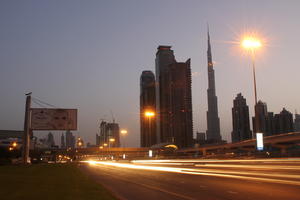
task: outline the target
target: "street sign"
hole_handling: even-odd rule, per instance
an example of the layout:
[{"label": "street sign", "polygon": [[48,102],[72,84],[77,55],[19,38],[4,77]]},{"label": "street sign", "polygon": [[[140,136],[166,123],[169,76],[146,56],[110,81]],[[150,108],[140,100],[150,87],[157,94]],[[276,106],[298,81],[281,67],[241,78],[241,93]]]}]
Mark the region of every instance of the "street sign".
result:
[{"label": "street sign", "polygon": [[31,108],[31,129],[34,130],[77,130],[77,109],[59,109],[39,108]]},{"label": "street sign", "polygon": [[263,150],[264,146],[263,141],[263,133],[256,133],[257,148],[257,150]]}]

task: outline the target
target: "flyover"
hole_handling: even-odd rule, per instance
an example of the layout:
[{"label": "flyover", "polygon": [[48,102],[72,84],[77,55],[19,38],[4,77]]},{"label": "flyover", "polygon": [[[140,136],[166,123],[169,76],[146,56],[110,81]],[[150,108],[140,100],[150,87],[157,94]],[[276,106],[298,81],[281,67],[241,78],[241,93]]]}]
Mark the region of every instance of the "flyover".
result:
[{"label": "flyover", "polygon": [[[77,155],[96,155],[102,157],[110,156],[114,156],[114,158],[121,158],[125,154],[126,158],[130,159],[131,158],[135,159],[149,157],[149,150],[152,150],[153,154],[153,157],[159,156],[160,157],[188,157],[197,155],[202,156],[206,156],[214,154],[228,154],[236,152],[244,152],[249,155],[253,154],[257,152],[256,147],[256,139],[249,139],[251,140],[240,141],[242,142],[219,144],[208,144],[202,145],[198,147],[177,149],[173,149],[158,146],[146,148],[122,148],[110,147],[103,148],[95,147],[83,148],[79,148],[75,149]],[[292,147],[298,148],[300,153],[300,132],[293,132],[289,133],[281,134],[270,136],[264,137],[265,152],[277,150],[281,156],[287,155],[288,151],[287,150]]]},{"label": "flyover", "polygon": [[[187,148],[178,150],[178,153],[191,153],[200,152],[205,156],[209,152],[230,152],[236,150],[240,150],[248,152],[252,152],[256,151],[256,139],[249,139],[251,140],[246,140],[239,142],[234,143],[230,143],[215,145],[217,144],[211,145],[204,145],[197,148]],[[286,154],[288,148],[293,147],[299,146],[300,148],[300,132],[290,132],[292,133],[287,133],[264,137],[264,146],[268,149],[272,148],[276,148],[280,150],[281,154]]]}]

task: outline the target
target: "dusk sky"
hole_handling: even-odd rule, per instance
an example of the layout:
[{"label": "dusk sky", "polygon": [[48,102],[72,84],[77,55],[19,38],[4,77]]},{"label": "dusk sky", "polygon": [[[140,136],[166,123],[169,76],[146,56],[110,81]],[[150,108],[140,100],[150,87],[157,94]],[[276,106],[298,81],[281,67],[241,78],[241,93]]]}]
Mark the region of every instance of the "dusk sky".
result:
[{"label": "dusk sky", "polygon": [[[245,32],[254,31],[264,40],[264,46],[256,55],[258,98],[267,103],[268,110],[277,113],[284,107],[293,113],[300,108],[299,78],[300,74],[299,55],[300,37],[300,1],[296,0],[228,0],[224,1],[210,0],[131,0],[83,1],[69,0],[45,1],[41,0],[31,1],[1,0],[0,5],[0,90],[1,94],[0,115],[0,129],[22,130],[24,121],[25,93],[32,92],[32,96],[61,108],[78,108],[78,129],[76,135],[82,136],[85,142],[95,143],[95,135],[98,131],[100,119],[112,120],[110,110],[119,126],[128,130],[126,146],[139,146],[140,137],[139,112],[139,81],[142,70],[155,70],[155,55],[158,45],[171,45],[177,61],[182,62],[191,57],[194,134],[197,131],[206,132],[207,90],[207,31],[206,24],[209,23],[212,47],[212,54],[215,66],[216,85],[222,138],[231,141],[232,119],[231,113],[232,101],[240,91],[246,99],[252,117],[254,100],[251,61],[241,50],[238,43]],[[63,131],[58,131],[55,135],[57,141]],[[44,137],[48,132],[36,133],[40,137]],[[40,107],[34,103],[32,107]]]}]

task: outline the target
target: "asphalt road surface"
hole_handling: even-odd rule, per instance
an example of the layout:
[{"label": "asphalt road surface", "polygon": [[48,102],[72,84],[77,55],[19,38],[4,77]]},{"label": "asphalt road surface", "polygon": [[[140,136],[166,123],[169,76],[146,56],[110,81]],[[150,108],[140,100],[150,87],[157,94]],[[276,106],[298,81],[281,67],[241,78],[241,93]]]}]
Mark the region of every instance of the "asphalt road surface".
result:
[{"label": "asphalt road surface", "polygon": [[300,159],[270,159],[268,160],[152,160],[124,162],[92,161],[83,162],[79,167],[87,174],[114,193],[119,199],[134,200],[239,200],[300,200]]}]

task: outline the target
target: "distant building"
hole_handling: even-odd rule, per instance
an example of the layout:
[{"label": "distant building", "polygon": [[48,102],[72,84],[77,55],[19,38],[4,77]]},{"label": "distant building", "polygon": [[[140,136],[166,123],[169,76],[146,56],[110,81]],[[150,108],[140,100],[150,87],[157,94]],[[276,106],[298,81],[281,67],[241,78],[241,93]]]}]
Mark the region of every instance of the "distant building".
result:
[{"label": "distant building", "polygon": [[120,147],[120,133],[119,126],[117,123],[113,122],[114,123],[110,123],[103,121],[101,121],[100,126],[100,134],[96,140],[96,141],[99,140],[99,144],[98,145],[102,146],[105,144],[106,144],[111,147]]},{"label": "distant building", "polygon": [[295,114],[294,127],[294,131],[299,132],[300,132],[300,114]]},{"label": "distant building", "polygon": [[178,63],[175,59],[174,53],[170,46],[159,46],[156,55],[156,70],[155,68],[156,76],[156,127],[157,143],[173,143],[179,147],[185,147],[192,146],[193,140],[192,103],[191,92],[191,79],[190,58],[184,63]]},{"label": "distant building", "polygon": [[49,131],[47,138],[47,144],[48,148],[51,148],[55,146],[55,143],[53,134],[50,132]]},{"label": "distant building", "polygon": [[75,136],[73,136],[72,132],[68,130],[67,132],[66,130],[66,148],[70,148],[74,149],[75,148],[75,144],[76,140],[75,141]]},{"label": "distant building", "polygon": [[[155,79],[154,75],[152,71],[143,71],[140,78],[140,120],[141,142],[140,140],[141,147],[149,147],[155,144],[156,144],[156,126],[155,114],[156,110],[155,101]],[[154,113],[154,116],[145,116],[145,112],[150,112]]]},{"label": "distant building", "polygon": [[252,134],[250,128],[249,112],[249,108],[247,104],[246,103],[246,99],[239,93],[233,102],[232,114],[232,118],[233,130],[231,135],[232,137],[232,142],[237,142],[250,139],[252,138]]},{"label": "distant building", "polygon": [[[261,102],[260,100],[255,107],[257,110],[259,126],[259,130],[256,131],[264,133],[264,136],[269,136],[277,134],[292,132],[294,131],[294,124],[293,117],[292,113],[288,111],[284,108],[283,109],[279,114],[275,114],[275,116],[273,112],[268,112],[266,103]],[[255,121],[255,117],[253,117],[253,125],[254,133],[256,133]]]},{"label": "distant building", "polygon": [[283,109],[280,113],[275,115],[274,117],[275,125],[275,129],[274,134],[278,134],[285,133],[294,132],[293,121],[293,117],[292,113],[288,111],[284,108]]},{"label": "distant building", "polygon": [[257,131],[256,126],[255,117],[252,118],[253,126],[253,136],[256,137],[256,135],[255,134],[259,132],[264,133],[264,136],[269,136],[273,135],[274,131],[274,116],[273,112],[268,112],[267,105],[267,104],[259,100],[257,104],[255,105],[255,109],[257,113],[259,129]]},{"label": "distant building", "polygon": [[64,135],[62,132],[61,139],[61,147],[62,149],[66,148],[65,139]]},{"label": "distant building", "polygon": [[256,117],[258,118],[258,127],[255,126],[257,126],[255,122],[255,117],[253,117],[253,132],[254,134],[259,132],[266,133],[267,131],[266,126],[267,128],[266,120],[268,115],[267,104],[259,100],[255,106],[255,108],[257,115]]},{"label": "distant building", "polygon": [[205,144],[206,139],[206,135],[205,132],[197,132],[196,135],[196,143],[199,144]]}]

